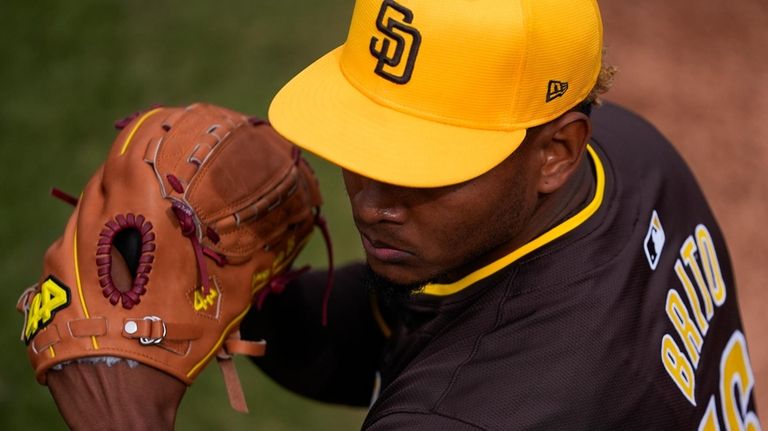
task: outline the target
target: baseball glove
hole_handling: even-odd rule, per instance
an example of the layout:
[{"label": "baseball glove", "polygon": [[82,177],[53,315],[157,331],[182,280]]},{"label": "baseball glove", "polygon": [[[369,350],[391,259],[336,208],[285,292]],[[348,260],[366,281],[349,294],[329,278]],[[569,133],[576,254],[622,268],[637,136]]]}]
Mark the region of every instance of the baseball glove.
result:
[{"label": "baseball glove", "polygon": [[38,381],[44,385],[49,368],[87,357],[115,357],[133,360],[157,368],[189,384],[215,356],[226,359],[231,353],[263,354],[264,344],[239,340],[238,325],[254,302],[277,278],[283,286],[286,272],[313,230],[321,202],[316,178],[296,147],[279,136],[268,124],[220,107],[198,104],[183,108],[157,108],[125,120],[107,158],[88,183],[79,199],[70,199],[76,206],[63,234],[46,252],[41,280],[21,296],[18,306],[25,316],[22,337]]}]

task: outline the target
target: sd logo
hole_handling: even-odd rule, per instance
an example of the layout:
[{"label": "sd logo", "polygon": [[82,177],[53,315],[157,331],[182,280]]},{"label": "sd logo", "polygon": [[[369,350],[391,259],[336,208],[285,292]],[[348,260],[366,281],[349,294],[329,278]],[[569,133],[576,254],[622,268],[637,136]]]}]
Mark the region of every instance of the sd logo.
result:
[{"label": "sd logo", "polygon": [[[407,8],[397,3],[393,0],[383,0],[377,19],[376,26],[379,31],[387,37],[381,41],[381,45],[378,49],[379,38],[372,36],[369,48],[372,55],[378,59],[374,72],[384,78],[397,84],[404,84],[410,81],[421,40],[421,36],[418,30],[409,25],[413,20],[413,12]],[[401,66],[406,47],[408,47],[405,65]],[[387,15],[390,10],[395,11],[389,15],[399,15],[400,20]],[[391,53],[390,46],[393,42],[395,46]]]}]

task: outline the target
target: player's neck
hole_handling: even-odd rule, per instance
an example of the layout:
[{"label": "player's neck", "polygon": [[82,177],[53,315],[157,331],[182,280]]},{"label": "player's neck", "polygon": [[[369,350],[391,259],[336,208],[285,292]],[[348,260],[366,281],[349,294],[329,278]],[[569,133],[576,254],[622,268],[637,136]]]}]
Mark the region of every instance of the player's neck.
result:
[{"label": "player's neck", "polygon": [[532,218],[532,239],[544,233],[574,214],[588,204],[594,195],[596,182],[593,165],[590,158],[585,156],[577,169],[568,181],[559,189],[551,194],[541,195],[536,209]]}]

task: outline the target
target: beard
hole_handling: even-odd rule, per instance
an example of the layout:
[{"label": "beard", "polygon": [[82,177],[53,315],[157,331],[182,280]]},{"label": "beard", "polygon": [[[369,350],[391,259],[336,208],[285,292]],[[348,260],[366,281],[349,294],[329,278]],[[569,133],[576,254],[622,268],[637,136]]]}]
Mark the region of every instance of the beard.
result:
[{"label": "beard", "polygon": [[382,305],[390,305],[401,304],[408,301],[411,296],[420,292],[431,280],[422,281],[414,283],[406,284],[397,283],[376,273],[370,266],[366,264],[363,279],[363,283],[367,290],[373,292]]}]

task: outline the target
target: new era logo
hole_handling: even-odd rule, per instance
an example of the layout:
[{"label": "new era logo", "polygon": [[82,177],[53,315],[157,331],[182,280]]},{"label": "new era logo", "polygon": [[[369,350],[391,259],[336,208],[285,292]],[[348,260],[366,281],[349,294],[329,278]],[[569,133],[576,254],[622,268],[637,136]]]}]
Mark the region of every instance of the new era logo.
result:
[{"label": "new era logo", "polygon": [[548,90],[546,100],[547,104],[548,103],[557,98],[561,97],[565,94],[568,89],[568,83],[554,80],[550,80],[548,84]]}]

